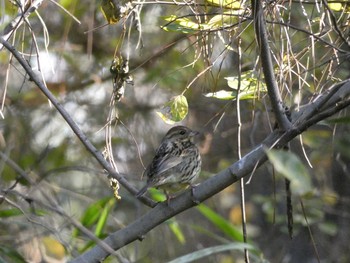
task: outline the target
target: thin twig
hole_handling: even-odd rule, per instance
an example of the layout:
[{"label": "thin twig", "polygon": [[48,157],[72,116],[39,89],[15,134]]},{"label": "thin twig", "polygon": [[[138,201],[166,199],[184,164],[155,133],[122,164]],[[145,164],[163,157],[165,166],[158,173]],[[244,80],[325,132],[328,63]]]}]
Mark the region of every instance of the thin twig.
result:
[{"label": "thin twig", "polygon": [[284,107],[274,74],[274,68],[272,63],[270,47],[269,48],[266,27],[265,19],[264,18],[262,4],[260,0],[252,0],[252,4],[253,14],[255,26],[255,31],[259,48],[259,52],[261,59],[262,68],[267,88],[271,103],[272,108],[274,112],[279,128],[285,131],[291,129],[291,124],[287,117],[285,112]]},{"label": "thin twig", "polygon": [[[87,137],[71,117],[70,115],[58,101],[55,97],[47,88],[44,84],[42,80],[36,75],[28,63],[23,58],[16,49],[1,37],[0,38],[0,43],[7,49],[11,52],[27,73],[32,81],[35,82],[38,87],[54,106],[74,132],[85,147],[108,173],[112,177],[118,180],[119,183],[124,186],[126,190],[130,192],[132,195],[136,195],[137,189],[130,184],[126,179],[113,169],[113,168],[104,158],[101,152],[97,150]],[[153,208],[156,204],[154,201],[146,197],[141,197],[143,198],[139,198],[143,203]]]},{"label": "thin twig", "polygon": [[[34,12],[37,10],[44,0],[35,0],[30,2],[32,3],[24,8],[27,8],[23,11],[23,7],[19,7],[17,16],[6,26],[0,36],[1,37],[6,41],[10,38],[16,29],[21,26],[24,21]],[[2,50],[3,46],[2,42],[0,45],[0,51]]]},{"label": "thin twig", "polygon": [[[265,149],[272,147],[281,147],[306,130],[310,126],[317,123],[320,119],[313,116],[312,118],[314,122],[307,125],[300,123],[295,127],[281,134],[281,131],[277,130],[273,131],[264,141],[241,159],[233,164],[228,168],[211,177],[200,184],[196,188],[196,200],[202,202],[223,190],[225,188],[240,180],[242,178],[249,175],[252,171],[263,164],[267,159]],[[161,203],[126,227],[109,235],[104,241],[116,250],[121,248],[134,241],[142,239],[144,235],[166,220],[196,205],[192,200],[191,191],[188,190],[172,199],[169,205],[165,202]],[[99,247],[96,246],[71,262],[73,263],[80,262],[100,262],[109,255]],[[350,97],[350,89],[344,84],[343,91]],[[309,111],[308,107],[315,107],[315,105],[309,105],[300,110],[307,112]],[[337,106],[331,107],[328,102],[325,106],[339,110],[343,109]],[[328,101],[333,103],[333,100]],[[309,120],[303,120],[306,122]]]},{"label": "thin twig", "polygon": [[[238,68],[238,74],[237,97],[236,101],[237,123],[237,149],[238,157],[239,161],[242,157],[241,148],[241,128],[242,124],[241,122],[240,101],[241,79],[242,68],[241,67],[242,62],[241,43],[241,38],[239,37],[237,43],[238,41],[238,55],[239,59]],[[242,177],[240,180],[240,193],[242,224],[243,239],[244,243],[248,243],[247,238],[247,228],[246,216],[245,189],[244,180]],[[250,262],[249,257],[249,251],[245,247],[244,252],[245,258],[245,262],[248,263]]]}]

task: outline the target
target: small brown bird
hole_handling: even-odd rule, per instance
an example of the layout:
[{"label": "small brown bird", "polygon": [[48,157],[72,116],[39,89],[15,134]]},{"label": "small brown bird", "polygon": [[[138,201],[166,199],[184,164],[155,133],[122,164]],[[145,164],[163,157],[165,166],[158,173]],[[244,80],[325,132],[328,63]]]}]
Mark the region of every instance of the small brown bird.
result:
[{"label": "small brown bird", "polygon": [[201,159],[198,148],[193,141],[193,137],[199,133],[184,126],[175,126],[169,130],[162,140],[160,145],[156,152],[155,156],[150,164],[149,164],[144,173],[147,177],[147,184],[137,193],[137,197],[141,196],[146,192],[148,188],[153,187],[163,189],[167,197],[167,200],[169,200],[168,192],[172,193],[186,188],[191,185],[197,178],[201,169]]}]

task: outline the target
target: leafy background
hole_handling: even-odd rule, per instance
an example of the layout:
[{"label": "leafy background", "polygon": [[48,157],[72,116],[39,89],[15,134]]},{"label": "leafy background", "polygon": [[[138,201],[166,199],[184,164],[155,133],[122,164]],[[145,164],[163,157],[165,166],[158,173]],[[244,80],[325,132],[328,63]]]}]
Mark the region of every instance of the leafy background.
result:
[{"label": "leafy background", "polygon": [[[134,85],[127,84],[124,97],[116,106],[120,122],[112,127],[113,154],[119,171],[134,185],[139,188],[145,183],[140,179],[145,165],[151,160],[161,138],[171,126],[163,121],[175,114],[175,120],[202,132],[199,142],[203,163],[200,181],[213,175],[238,159],[237,138],[241,138],[241,153],[246,153],[269,133],[274,125],[259,66],[253,26],[249,17],[248,5],[241,8],[220,8],[215,1],[201,2],[192,11],[187,5],[173,2],[166,4],[144,4],[140,16],[142,31],[138,31],[135,22],[131,24],[131,17],[87,33],[92,28],[106,23],[106,18],[100,8],[101,1],[64,1],[57,1],[82,23],[79,24],[52,1],[44,1],[37,12],[29,18],[31,33],[28,24],[19,28],[11,40],[18,50],[24,53],[32,68],[43,72],[47,85],[95,145],[103,152],[105,145],[104,129],[110,108],[110,100],[113,91],[112,76],[109,69],[117,48],[117,53],[129,58],[130,72],[134,79]],[[0,260],[7,262],[41,261],[60,262],[73,258],[89,249],[95,242],[91,234],[101,238],[133,221],[148,210],[121,187],[121,201],[116,200],[102,169],[81,144],[57,112],[29,79],[10,54],[3,49],[0,53],[0,70],[3,98],[0,123],[1,133]],[[252,262],[313,262],[317,259],[314,244],[321,259],[327,262],[348,262],[350,159],[349,117],[345,111],[329,120],[320,123],[303,134],[302,139],[293,141],[289,148],[296,154],[286,156],[293,170],[300,166],[304,177],[299,177],[282,165],[281,171],[276,166],[281,159],[280,153],[275,154],[275,171],[271,165],[264,165],[253,174],[245,186],[248,236]],[[190,254],[187,258],[206,255],[200,262],[243,262],[239,186],[234,184],[203,204],[166,222],[146,235],[144,241],[131,243],[105,262],[181,262],[179,256]],[[344,56],[321,41],[317,41],[300,30],[293,30],[284,26],[285,21],[305,30],[322,33],[330,28],[328,19],[323,16],[324,7],[317,2],[305,5],[296,1],[292,3],[277,2],[266,7],[268,24],[272,50],[276,64],[276,76],[287,105],[294,109],[331,84],[348,77],[349,63]],[[293,188],[294,220],[294,239],[289,239],[286,220],[284,176],[302,184],[307,189]],[[1,0],[1,28],[5,27],[17,13],[16,5]],[[339,11],[332,7],[341,30],[348,36],[347,22],[348,16],[346,7],[342,6]],[[340,48],[347,49],[331,30],[324,38]],[[240,108],[237,112],[236,101],[238,80],[242,84]],[[162,194],[152,189],[150,195],[157,200],[162,200]],[[241,133],[237,134],[237,113],[241,118]],[[141,32],[143,46],[136,48]],[[195,16],[195,12],[212,14],[207,16]]]}]

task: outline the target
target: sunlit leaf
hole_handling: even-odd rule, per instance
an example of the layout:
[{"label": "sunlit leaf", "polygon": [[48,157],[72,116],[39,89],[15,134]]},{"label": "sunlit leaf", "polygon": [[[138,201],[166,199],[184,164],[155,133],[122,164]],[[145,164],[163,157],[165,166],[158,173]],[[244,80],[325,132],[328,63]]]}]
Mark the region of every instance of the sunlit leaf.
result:
[{"label": "sunlit leaf", "polygon": [[173,97],[169,102],[168,102],[160,109],[156,112],[163,120],[165,122],[169,124],[173,124],[176,122],[182,121],[186,116],[188,112],[188,105],[186,97],[182,95],[181,95]]},{"label": "sunlit leaf", "polygon": [[237,93],[233,91],[220,90],[215,92],[205,94],[206,97],[212,97],[217,99],[226,100],[232,100],[236,99],[236,97]]},{"label": "sunlit leaf", "polygon": [[340,12],[349,13],[350,11],[350,6],[348,4],[344,3],[328,3],[329,8],[333,10],[333,11]]},{"label": "sunlit leaf", "polygon": [[204,26],[198,23],[194,22],[187,18],[180,18],[174,15],[164,17],[164,21],[168,21],[167,25],[161,27],[162,29],[166,31],[179,32],[186,33],[184,34],[199,32],[197,31],[205,29]]},{"label": "sunlit leaf", "polygon": [[182,244],[184,244],[186,242],[185,237],[182,230],[181,229],[177,221],[172,219],[168,221],[168,225],[170,229],[176,237],[178,241]]},{"label": "sunlit leaf", "polygon": [[234,9],[240,9],[241,7],[241,0],[206,0],[206,2],[210,4],[210,5],[217,6],[225,8]]},{"label": "sunlit leaf", "polygon": [[[205,94],[206,97],[213,97],[218,99],[227,100],[236,100],[237,98],[240,100],[247,100],[254,99],[258,98],[259,93],[266,92],[266,88],[265,84],[261,82],[256,78],[252,77],[254,75],[250,70],[248,73],[242,74],[240,80],[237,76],[233,77],[226,77],[228,85],[234,91],[221,90],[214,92]],[[238,94],[238,88],[240,84],[240,89]]]},{"label": "sunlit leaf", "polygon": [[233,11],[225,12],[222,14],[216,15],[212,17],[206,25],[207,25],[207,28],[212,29],[218,29],[227,26],[229,26],[238,21],[238,15],[239,15],[244,11],[242,10],[235,10]]},{"label": "sunlit leaf", "polygon": [[308,171],[304,165],[300,160],[294,153],[282,150],[267,150],[267,155],[275,170],[286,178],[291,181],[291,187],[292,193],[297,195],[302,196],[312,191],[311,179]]},{"label": "sunlit leaf", "polygon": [[216,254],[222,252],[226,251],[235,250],[244,251],[244,249],[255,249],[255,247],[249,244],[245,243],[229,243],[231,244],[226,244],[207,248],[195,251],[195,252],[179,257],[167,263],[186,263],[201,259],[206,259],[208,256]]},{"label": "sunlit leaf", "polygon": [[227,220],[208,207],[203,204],[201,204],[196,207],[209,221],[210,221],[219,229],[225,234],[233,240],[239,241],[241,242],[243,241],[243,237],[240,229],[238,229],[234,226]]}]

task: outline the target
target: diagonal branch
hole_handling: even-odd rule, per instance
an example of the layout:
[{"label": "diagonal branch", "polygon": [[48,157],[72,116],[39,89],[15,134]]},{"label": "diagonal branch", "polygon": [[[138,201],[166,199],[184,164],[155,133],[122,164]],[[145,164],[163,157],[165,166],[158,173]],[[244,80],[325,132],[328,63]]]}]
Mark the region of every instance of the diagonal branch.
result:
[{"label": "diagonal branch", "polygon": [[[42,80],[36,75],[30,66],[13,46],[6,41],[0,36],[0,43],[7,49],[11,52],[24,69],[29,76],[31,80],[35,83],[42,92],[50,101],[65,120],[70,127],[77,136],[82,143],[86,148],[94,157],[107,172],[110,176],[117,179],[120,184],[126,188],[132,195],[136,195],[137,189],[130,184],[124,177],[114,170],[112,166],[107,162],[100,151],[96,149],[94,145],[90,141],[87,137],[71,117],[70,115],[58,101],[55,97],[47,88],[44,84]],[[139,198],[143,203],[151,207],[155,207],[155,202],[150,199],[146,197],[141,197],[143,198]]]},{"label": "diagonal branch", "polygon": [[[272,133],[259,145],[241,159],[226,169],[213,176],[202,183],[195,188],[195,199],[201,202],[207,199],[248,175],[267,160],[265,149],[274,147],[279,148],[284,145],[303,132],[311,126],[350,105],[350,79],[340,85],[334,85],[329,91],[334,95],[329,99],[329,92],[326,92],[311,103],[305,106],[297,114],[297,121],[293,123],[292,128],[284,132],[276,130]],[[193,201],[192,190],[187,190],[182,194],[171,200],[169,205],[165,202],[161,203],[126,227],[109,235],[104,241],[111,246],[115,250],[119,249],[132,242],[143,238],[145,234],[163,222],[176,215],[196,205]],[[72,261],[72,263],[89,262],[102,262],[109,254],[97,245],[96,246]],[[333,94],[332,89],[338,90]],[[313,115],[307,114],[314,111]],[[325,104],[325,97],[328,99]],[[315,108],[320,110],[315,111]]]},{"label": "diagonal branch", "polygon": [[261,63],[264,76],[268,92],[269,97],[271,101],[272,108],[276,118],[277,123],[279,128],[285,131],[291,128],[291,124],[287,117],[281,96],[277,84],[274,74],[274,70],[271,57],[271,52],[268,43],[267,33],[265,20],[263,14],[262,1],[258,0],[252,0],[252,7],[255,26],[255,31],[258,44],[259,48],[259,52],[261,59]]}]

